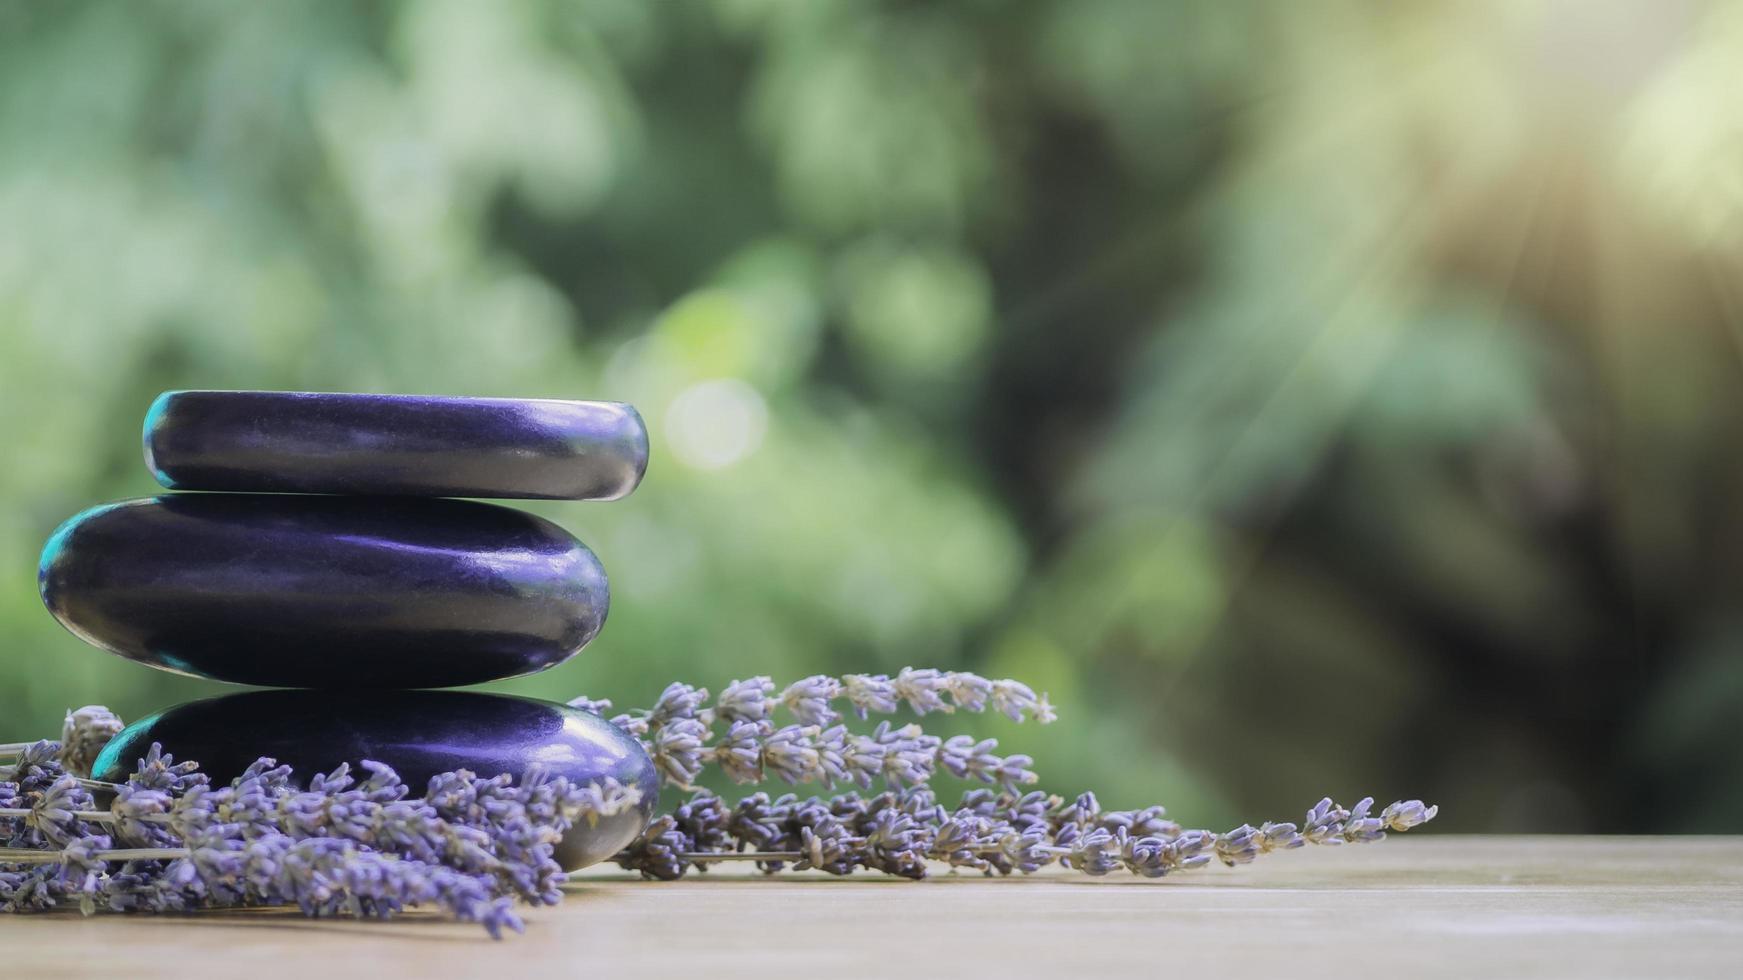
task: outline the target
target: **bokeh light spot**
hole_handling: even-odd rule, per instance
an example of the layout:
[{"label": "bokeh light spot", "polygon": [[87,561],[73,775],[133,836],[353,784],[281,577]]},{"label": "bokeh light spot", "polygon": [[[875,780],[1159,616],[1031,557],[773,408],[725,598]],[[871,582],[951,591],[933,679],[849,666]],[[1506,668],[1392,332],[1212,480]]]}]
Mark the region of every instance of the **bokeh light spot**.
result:
[{"label": "bokeh light spot", "polygon": [[692,385],[679,393],[669,405],[665,417],[665,428],[671,454],[684,464],[695,469],[714,470],[729,466],[752,454],[762,443],[767,430],[767,406],[761,394],[749,384],[736,379],[717,379]]}]

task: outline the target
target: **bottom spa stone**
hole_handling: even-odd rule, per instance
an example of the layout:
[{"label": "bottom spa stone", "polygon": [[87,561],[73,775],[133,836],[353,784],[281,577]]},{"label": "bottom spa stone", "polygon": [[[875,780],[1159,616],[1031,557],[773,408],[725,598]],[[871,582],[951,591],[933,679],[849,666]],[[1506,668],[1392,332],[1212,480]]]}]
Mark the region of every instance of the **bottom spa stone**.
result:
[{"label": "bottom spa stone", "polygon": [[536,767],[578,783],[609,777],[643,792],[641,806],[593,825],[577,824],[560,843],[555,857],[567,871],[603,861],[634,839],[648,823],[656,805],[660,779],[641,743],[597,715],[555,703],[511,696],[449,691],[392,691],[372,692],[295,690],[249,692],[183,704],[133,723],[111,741],[93,766],[96,779],[123,782],[155,741],[179,760],[195,760],[215,782],[229,782],[261,755],[293,767],[298,781],[348,762],[355,768],[364,759],[388,764],[416,793],[437,773],[464,768],[486,777],[508,772],[517,778]]}]

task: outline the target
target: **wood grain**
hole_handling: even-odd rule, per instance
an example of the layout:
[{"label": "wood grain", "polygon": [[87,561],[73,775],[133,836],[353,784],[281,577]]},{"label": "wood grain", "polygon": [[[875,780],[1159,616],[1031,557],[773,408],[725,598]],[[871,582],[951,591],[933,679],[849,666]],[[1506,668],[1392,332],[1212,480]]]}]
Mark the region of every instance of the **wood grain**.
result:
[{"label": "wood grain", "polygon": [[5,975],[21,977],[280,977],[375,976],[544,978],[653,976],[738,977],[974,976],[1337,977],[1733,977],[1743,975],[1743,838],[1503,838],[1424,836],[1359,847],[1302,849],[1235,870],[1217,868],[1157,881],[1050,874],[1007,880],[945,874],[918,884],[865,875],[840,880],[814,873],[766,878],[739,867],[676,883],[643,883],[606,868],[582,874],[561,907],[528,912],[528,933],[494,944],[477,929],[416,915],[387,923],[313,921],[274,911],[246,911],[185,918],[0,916]]}]

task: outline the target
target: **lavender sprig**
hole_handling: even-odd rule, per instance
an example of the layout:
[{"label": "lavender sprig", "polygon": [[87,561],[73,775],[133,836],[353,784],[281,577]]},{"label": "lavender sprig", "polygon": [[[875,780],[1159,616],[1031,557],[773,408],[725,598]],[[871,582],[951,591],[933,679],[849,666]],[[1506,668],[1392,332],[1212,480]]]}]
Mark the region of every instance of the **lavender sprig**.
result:
[{"label": "lavender sprig", "polygon": [[613,860],[651,879],[670,880],[719,861],[749,860],[766,871],[815,869],[842,876],[863,868],[909,878],[926,878],[930,862],[1001,875],[1032,873],[1053,863],[1094,877],[1121,870],[1152,879],[1202,867],[1217,859],[1232,868],[1274,851],[1300,847],[1308,843],[1337,844],[1376,841],[1427,822],[1439,811],[1416,800],[1394,803],[1377,818],[1367,816],[1374,802],[1367,798],[1348,811],[1327,800],[1309,810],[1304,825],[1316,832],[1304,836],[1293,823],[1246,824],[1226,833],[1183,829],[1165,818],[1159,806],[1136,811],[1104,811],[1087,792],[1069,803],[1034,792],[1021,796],[973,791],[953,811],[943,808],[929,789],[920,787],[868,797],[848,793],[828,799],[754,794],[728,810],[713,794],[699,790],[673,816],[663,817]]},{"label": "lavender sprig", "polygon": [[[832,723],[842,717],[830,704],[844,697],[861,719],[872,713],[894,713],[904,703],[916,713],[999,710],[1018,722],[1030,717],[1047,724],[1055,718],[1045,696],[1014,680],[990,680],[970,673],[906,668],[894,676],[854,674],[838,679],[822,674],[804,678],[779,691],[767,675],[732,681],[710,704],[709,690],[680,683],[669,685],[652,708],[616,714],[610,721],[642,740],[667,784],[690,790],[707,765],[713,764],[736,783],[751,785],[775,778],[789,785],[818,782],[828,787],[854,785],[868,789],[880,778],[897,787],[925,783],[938,771],[1010,789],[1036,781],[1027,755],[998,756],[996,740],[958,736],[944,741],[913,726],[881,722],[871,734],[859,734]],[[569,704],[597,712],[609,711],[612,702],[580,697]],[[784,708],[799,722],[778,727],[771,718]],[[725,726],[714,745],[716,721]]]},{"label": "lavender sprig", "polygon": [[696,718],[670,720],[643,741],[666,782],[689,790],[706,765],[713,762],[732,781],[750,786],[773,778],[789,785],[818,782],[828,787],[854,784],[866,789],[881,778],[893,786],[924,784],[940,769],[956,776],[1010,789],[1037,781],[1029,755],[996,755],[997,740],[960,736],[944,741],[923,732],[918,725],[894,726],[884,721],[870,734],[851,733],[840,724],[821,731],[814,725],[790,725],[777,728],[766,720],[736,720],[716,745],[703,744],[712,733]]},{"label": "lavender sprig", "polygon": [[[971,673],[907,667],[892,677],[880,674],[851,674],[838,678],[817,674],[792,683],[777,695],[774,681],[765,675],[730,682],[709,706],[710,691],[678,682],[668,686],[652,708],[634,710],[609,717],[615,725],[642,737],[677,719],[697,719],[704,724],[769,721],[779,708],[788,711],[800,724],[826,727],[842,717],[831,705],[843,698],[862,721],[872,714],[894,714],[905,704],[917,715],[960,710],[977,713],[992,709],[1018,722],[1031,719],[1046,725],[1057,718],[1046,696],[1012,679],[988,679]],[[570,705],[604,715],[613,707],[611,701],[580,697],[570,700]]]},{"label": "lavender sprig", "polygon": [[[511,909],[516,900],[546,905],[560,901],[563,873],[552,857],[555,845],[576,821],[593,821],[637,804],[639,794],[609,779],[582,787],[531,772],[517,784],[504,775],[485,780],[465,771],[438,775],[422,798],[413,797],[389,767],[366,761],[361,780],[347,766],[313,777],[305,790],[292,785],[289,769],[262,758],[227,786],[214,786],[190,763],[178,763],[154,745],[125,784],[100,783],[68,774],[114,724],[103,709],[85,709],[70,716],[69,727],[84,743],[70,751],[52,741],[23,745],[0,785],[0,911],[34,911],[75,902],[83,911],[174,911],[242,904],[296,904],[307,914],[384,917],[410,905],[432,905],[463,921],[481,922],[494,937],[521,924]],[[92,786],[112,793],[108,809],[97,809]]]}]

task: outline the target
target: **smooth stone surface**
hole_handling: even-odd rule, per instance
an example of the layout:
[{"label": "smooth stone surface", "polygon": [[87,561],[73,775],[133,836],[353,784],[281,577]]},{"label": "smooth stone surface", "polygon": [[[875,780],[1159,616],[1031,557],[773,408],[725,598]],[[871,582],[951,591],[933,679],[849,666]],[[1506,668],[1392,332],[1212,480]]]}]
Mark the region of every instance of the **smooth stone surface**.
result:
[{"label": "smooth stone surface", "polygon": [[179,494],[99,506],[76,516],[56,530],[42,552],[38,581],[44,603],[64,626],[89,643],[145,664],[194,676],[261,686],[318,687],[442,687],[477,683],[544,670],[571,657],[598,633],[609,603],[606,575],[593,553],[559,526],[536,516],[485,503],[441,499]]},{"label": "smooth stone surface", "polygon": [[415,794],[422,794],[432,775],[463,768],[486,777],[508,772],[518,779],[534,766],[581,784],[608,776],[642,791],[643,799],[637,809],[570,830],[555,855],[568,871],[606,859],[631,841],[646,825],[656,807],[660,780],[641,743],[596,715],[559,704],[518,697],[467,692],[421,691],[358,692],[260,691],[186,703],[133,723],[107,745],[92,768],[97,779],[123,783],[155,741],[180,761],[195,760],[215,782],[228,783],[262,755],[293,767],[299,784],[344,762],[356,768],[364,759],[390,765]]},{"label": "smooth stone surface", "polygon": [[258,391],[170,391],[159,396],[146,413],[143,445],[147,466],[163,487],[179,490],[606,500],[624,497],[638,485],[648,462],[648,437],[641,417],[631,406],[612,402]]}]

